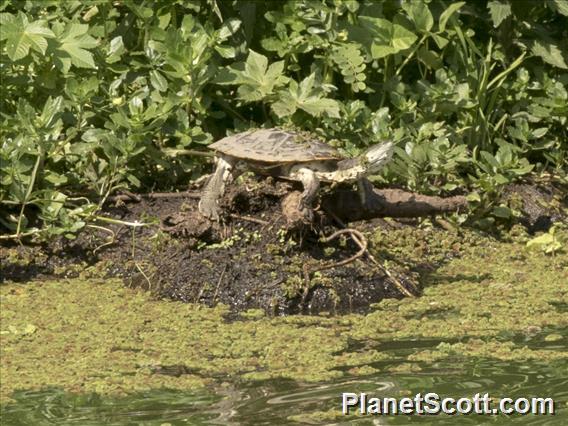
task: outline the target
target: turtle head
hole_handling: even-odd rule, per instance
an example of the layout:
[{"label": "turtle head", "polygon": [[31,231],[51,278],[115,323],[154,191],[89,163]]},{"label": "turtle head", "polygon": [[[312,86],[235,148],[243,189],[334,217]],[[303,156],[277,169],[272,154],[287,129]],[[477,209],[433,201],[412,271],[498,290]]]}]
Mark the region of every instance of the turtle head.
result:
[{"label": "turtle head", "polygon": [[375,145],[368,149],[361,157],[363,163],[365,167],[365,174],[370,175],[377,173],[391,158],[394,150],[394,144],[389,141],[378,145]]}]

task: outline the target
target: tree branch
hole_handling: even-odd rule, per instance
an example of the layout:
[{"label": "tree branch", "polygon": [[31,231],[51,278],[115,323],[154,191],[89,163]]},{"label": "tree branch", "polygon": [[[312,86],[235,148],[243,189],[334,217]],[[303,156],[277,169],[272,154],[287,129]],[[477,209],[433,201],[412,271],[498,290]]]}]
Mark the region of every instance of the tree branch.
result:
[{"label": "tree branch", "polygon": [[345,223],[382,217],[421,217],[467,210],[468,203],[465,196],[456,196],[445,198],[418,194],[397,189],[374,189],[367,195],[367,202],[363,204],[357,192],[349,189],[338,189],[325,195],[321,201],[324,211],[331,211]]}]

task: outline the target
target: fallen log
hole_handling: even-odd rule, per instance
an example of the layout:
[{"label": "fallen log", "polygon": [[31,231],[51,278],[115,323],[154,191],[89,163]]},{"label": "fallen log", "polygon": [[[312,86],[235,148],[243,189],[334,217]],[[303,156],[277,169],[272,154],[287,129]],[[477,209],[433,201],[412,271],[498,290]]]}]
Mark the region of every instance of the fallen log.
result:
[{"label": "fallen log", "polygon": [[[467,210],[467,200],[465,196],[441,197],[424,195],[397,189],[378,189],[369,184],[365,201],[363,201],[356,190],[347,188],[340,188],[323,194],[318,210],[324,215],[328,215],[335,222],[347,223],[384,217],[405,218],[422,217]],[[313,211],[299,211],[298,207],[302,192],[296,191],[291,191],[282,199],[281,208],[288,228],[300,228],[313,221]]]},{"label": "fallen log", "polygon": [[350,189],[339,189],[330,192],[322,198],[321,203],[323,210],[332,212],[345,223],[382,217],[394,217],[403,218],[429,216],[466,210],[468,204],[465,196],[441,197],[424,195],[397,189],[378,189],[374,188],[368,192],[366,203],[362,202],[357,191]]}]

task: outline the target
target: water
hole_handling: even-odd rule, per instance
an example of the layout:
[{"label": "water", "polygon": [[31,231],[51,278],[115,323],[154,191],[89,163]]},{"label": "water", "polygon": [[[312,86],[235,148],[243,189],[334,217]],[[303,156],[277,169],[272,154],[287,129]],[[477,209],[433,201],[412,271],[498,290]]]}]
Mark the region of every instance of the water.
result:
[{"label": "water", "polygon": [[[369,376],[344,378],[332,382],[303,384],[287,380],[241,383],[237,381],[221,382],[208,392],[185,392],[165,390],[155,390],[119,398],[113,398],[97,395],[76,395],[56,389],[18,392],[15,396],[16,402],[2,408],[2,425],[145,425],[224,425],[349,424],[365,425],[394,424],[501,424],[568,425],[568,381],[566,365],[540,362],[513,363],[484,359],[455,363],[445,362],[418,363],[422,371],[392,373],[392,367],[407,365],[391,361],[372,365],[384,371]],[[551,397],[555,399],[557,415],[552,416],[516,415],[470,416],[377,416],[361,418],[355,416],[343,417],[335,415],[340,408],[342,392],[363,392],[376,397],[412,397],[417,393],[435,392],[443,397],[448,396],[456,398],[487,393],[494,397]],[[394,345],[402,355],[411,349],[411,342]],[[422,348],[437,343],[416,341],[414,346]],[[315,416],[327,412],[327,417]]]}]

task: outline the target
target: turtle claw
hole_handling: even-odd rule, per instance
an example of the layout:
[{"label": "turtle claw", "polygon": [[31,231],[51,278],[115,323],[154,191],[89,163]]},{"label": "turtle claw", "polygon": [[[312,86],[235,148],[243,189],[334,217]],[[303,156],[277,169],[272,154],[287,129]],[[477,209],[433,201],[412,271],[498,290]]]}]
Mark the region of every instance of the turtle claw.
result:
[{"label": "turtle claw", "polygon": [[298,205],[298,211],[301,212],[306,221],[310,223],[313,222],[314,217],[314,213],[313,209],[309,206],[307,206],[305,202],[301,201],[300,201]]}]

